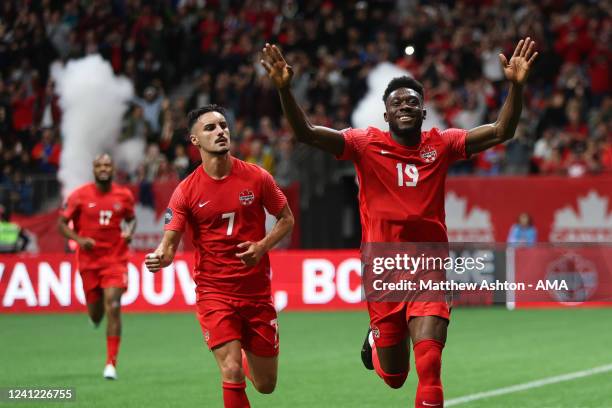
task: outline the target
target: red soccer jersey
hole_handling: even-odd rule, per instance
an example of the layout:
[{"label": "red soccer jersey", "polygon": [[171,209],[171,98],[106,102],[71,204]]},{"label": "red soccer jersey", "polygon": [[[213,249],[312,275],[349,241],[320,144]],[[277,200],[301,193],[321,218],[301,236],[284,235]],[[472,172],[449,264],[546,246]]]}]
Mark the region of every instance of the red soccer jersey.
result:
[{"label": "red soccer jersey", "polygon": [[77,250],[80,270],[97,269],[120,263],[126,263],[128,258],[128,245],[121,236],[121,222],[125,219],[134,219],[134,198],[129,189],[112,183],[110,191],[104,193],[99,190],[94,183],[88,183],[75,190],[67,199],[60,215],[73,221],[75,231],[81,236],[95,239],[95,246],[91,251]]},{"label": "red soccer jersey", "polygon": [[404,146],[394,141],[389,133],[372,127],[365,129],[346,129],[342,131],[345,139],[345,150],[337,159],[353,161],[358,174],[360,215],[362,227],[362,242],[447,242],[444,202],[447,170],[454,161],[466,158],[465,143],[467,130],[451,129],[440,131],[435,128],[421,133],[421,143],[416,146]]},{"label": "red soccer jersey", "polygon": [[231,157],[231,170],[229,175],[221,180],[212,179],[200,166],[177,187],[172,196],[166,213],[165,230],[183,231],[188,222],[193,232],[193,242],[196,252],[194,278],[199,296],[208,294],[237,299],[270,299],[270,269],[269,258],[266,253],[257,265],[250,267],[244,265],[235,255],[247,249],[237,248],[238,244],[247,241],[257,242],[265,237],[265,209],[273,215],[277,215],[285,206],[287,201],[269,173],[257,166]]}]

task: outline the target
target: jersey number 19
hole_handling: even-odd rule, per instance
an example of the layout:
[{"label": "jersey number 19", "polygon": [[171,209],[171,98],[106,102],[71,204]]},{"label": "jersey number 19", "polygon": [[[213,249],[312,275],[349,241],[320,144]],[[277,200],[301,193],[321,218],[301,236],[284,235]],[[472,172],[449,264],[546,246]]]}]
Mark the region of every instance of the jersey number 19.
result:
[{"label": "jersey number 19", "polygon": [[[417,167],[412,164],[406,164],[404,168],[403,163],[397,163],[396,167],[397,169],[398,182],[398,186],[403,187],[405,186],[410,187],[416,186],[418,181],[419,176]],[[411,181],[405,181],[405,177],[410,180]]]}]

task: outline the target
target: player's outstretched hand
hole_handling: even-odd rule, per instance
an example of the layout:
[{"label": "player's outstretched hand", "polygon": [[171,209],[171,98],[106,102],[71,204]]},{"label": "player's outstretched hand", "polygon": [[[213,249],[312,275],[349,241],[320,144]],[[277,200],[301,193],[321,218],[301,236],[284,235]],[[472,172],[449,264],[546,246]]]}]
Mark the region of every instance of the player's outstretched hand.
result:
[{"label": "player's outstretched hand", "polygon": [[255,242],[247,241],[237,245],[238,248],[242,249],[247,248],[246,251],[236,254],[237,257],[241,259],[242,263],[248,266],[252,266],[256,265],[264,254],[265,250],[262,245]]},{"label": "player's outstretched hand", "polygon": [[538,54],[535,50],[535,42],[528,36],[525,40],[520,40],[509,62],[503,54],[499,54],[506,79],[516,84],[520,85],[524,84],[528,76],[530,69]]},{"label": "player's outstretched hand", "polygon": [[155,252],[147,254],[145,257],[145,264],[147,268],[150,272],[154,273],[158,271],[162,268],[162,256],[163,254],[158,250],[155,251]]},{"label": "player's outstretched hand", "polygon": [[77,240],[77,242],[80,248],[86,251],[90,251],[95,245],[95,240],[91,238],[87,237],[81,237],[81,238]]},{"label": "player's outstretched hand", "polygon": [[282,54],[276,45],[271,45],[267,43],[263,49],[261,63],[267,71],[269,77],[272,81],[277,89],[281,89],[289,86],[293,75],[293,69],[285,60]]}]

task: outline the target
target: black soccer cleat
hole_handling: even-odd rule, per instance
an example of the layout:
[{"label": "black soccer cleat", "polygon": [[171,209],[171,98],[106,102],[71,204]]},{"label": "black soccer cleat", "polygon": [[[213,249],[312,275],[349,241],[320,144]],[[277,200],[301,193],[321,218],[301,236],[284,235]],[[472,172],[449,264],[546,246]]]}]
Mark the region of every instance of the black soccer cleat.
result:
[{"label": "black soccer cleat", "polygon": [[372,358],[372,350],[371,346],[369,342],[369,337],[371,330],[369,327],[361,350],[361,359],[366,369],[370,370],[374,369]]}]

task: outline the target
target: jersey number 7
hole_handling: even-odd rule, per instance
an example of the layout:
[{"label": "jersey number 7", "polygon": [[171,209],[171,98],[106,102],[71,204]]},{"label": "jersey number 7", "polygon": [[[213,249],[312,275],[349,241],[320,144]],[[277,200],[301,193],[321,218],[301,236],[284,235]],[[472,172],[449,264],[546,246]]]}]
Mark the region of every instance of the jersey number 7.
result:
[{"label": "jersey number 7", "polygon": [[231,213],[226,213],[222,214],[222,219],[229,219],[228,227],[227,230],[226,235],[228,236],[232,235],[234,223],[235,216],[235,212],[229,212]]}]

